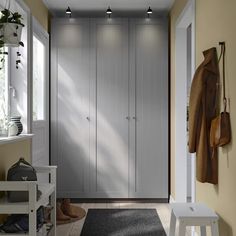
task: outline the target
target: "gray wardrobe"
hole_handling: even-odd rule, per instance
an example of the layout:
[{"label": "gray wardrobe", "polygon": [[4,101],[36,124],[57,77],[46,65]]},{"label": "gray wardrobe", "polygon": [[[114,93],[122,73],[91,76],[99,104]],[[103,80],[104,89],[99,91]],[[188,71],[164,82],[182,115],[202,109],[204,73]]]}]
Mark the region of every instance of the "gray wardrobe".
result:
[{"label": "gray wardrobe", "polygon": [[103,18],[89,19],[54,19],[52,23],[51,52],[51,154],[52,164],[58,165],[58,182],[57,191],[58,197],[83,198],[149,198],[168,199],[168,24],[166,16],[155,19],[137,19],[115,18],[107,19]]}]

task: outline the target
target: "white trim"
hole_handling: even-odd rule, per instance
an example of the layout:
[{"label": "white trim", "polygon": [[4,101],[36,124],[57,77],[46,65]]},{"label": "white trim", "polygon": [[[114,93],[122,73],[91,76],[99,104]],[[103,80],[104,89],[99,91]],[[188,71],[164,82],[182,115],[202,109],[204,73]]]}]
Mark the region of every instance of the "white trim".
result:
[{"label": "white trim", "polygon": [[170,205],[171,203],[175,203],[176,202],[172,195],[170,195],[169,200]]},{"label": "white trim", "polygon": [[33,139],[31,138],[35,135],[31,134],[20,134],[22,135],[14,136],[4,137],[0,137],[0,145],[4,145],[6,144],[13,143],[26,140],[31,139]]},{"label": "white trim", "polygon": [[[175,172],[176,190],[175,197],[176,202],[186,202],[187,200],[187,136],[186,128],[187,126],[186,118],[187,108],[186,110],[187,102],[187,51],[186,47],[187,43],[187,29],[189,25],[191,25],[192,31],[192,36],[191,34],[192,42],[191,56],[192,62],[191,74],[192,78],[195,70],[195,0],[189,0],[186,5],[184,9],[178,18],[175,25],[176,35],[175,47],[176,53],[175,63],[176,69],[175,73],[176,77],[175,98],[175,111],[176,109],[175,118],[175,147],[176,161]],[[195,159],[195,155],[191,155],[192,161],[191,160],[192,166],[192,188],[191,192],[193,203],[195,200]]]},{"label": "white trim", "polygon": [[[45,166],[49,164],[49,49],[49,34],[33,16],[32,15],[31,19],[32,19],[31,25],[32,23],[31,44],[32,51],[31,54],[32,55],[31,70],[32,77],[31,84],[31,115],[30,113],[31,121],[31,128],[36,137],[39,135],[39,129],[47,131],[46,132],[46,136],[44,136],[46,145],[44,147],[44,152],[45,150],[44,157],[45,159],[41,160]],[[42,42],[45,47],[45,69],[44,73],[45,77],[43,82],[44,92],[44,102],[43,100],[44,115],[43,120],[38,120],[34,121],[33,118],[33,63],[33,38],[35,37],[41,42]],[[33,164],[38,161],[39,161],[38,156],[42,158],[42,153],[39,154],[37,148],[38,147],[37,138],[35,138],[33,141],[32,149],[34,148],[34,150],[32,150],[32,161]],[[37,157],[36,159],[34,158]]]}]

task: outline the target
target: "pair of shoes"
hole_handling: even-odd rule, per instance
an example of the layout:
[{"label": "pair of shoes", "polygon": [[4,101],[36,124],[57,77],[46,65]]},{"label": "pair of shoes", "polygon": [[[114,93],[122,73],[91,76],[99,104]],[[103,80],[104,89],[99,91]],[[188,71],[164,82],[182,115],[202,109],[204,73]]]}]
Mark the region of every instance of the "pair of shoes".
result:
[{"label": "pair of shoes", "polygon": [[57,203],[57,211],[56,216],[57,220],[57,224],[64,224],[73,222],[81,219],[86,215],[86,211],[82,208],[78,206],[73,205],[70,203],[70,199],[63,199],[61,204],[59,203]]},{"label": "pair of shoes", "polygon": [[64,214],[62,210],[61,209],[61,204],[58,202],[57,201],[56,208],[56,217],[57,221],[63,222],[66,221],[70,221],[70,217]]},{"label": "pair of shoes", "polygon": [[70,199],[63,199],[62,203],[61,204],[61,210],[63,213],[65,215],[71,218],[78,218],[78,214],[76,214],[76,211],[75,213],[74,208],[72,204],[71,206]]}]

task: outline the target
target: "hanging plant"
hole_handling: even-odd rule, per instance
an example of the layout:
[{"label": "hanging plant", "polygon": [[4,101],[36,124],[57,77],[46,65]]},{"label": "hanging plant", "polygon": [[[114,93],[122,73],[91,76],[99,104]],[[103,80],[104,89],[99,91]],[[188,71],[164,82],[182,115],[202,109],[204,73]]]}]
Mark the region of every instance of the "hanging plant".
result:
[{"label": "hanging plant", "polygon": [[[0,12],[2,13],[0,19],[0,53],[1,57],[0,61],[2,65],[1,64],[0,69],[2,69],[4,65],[5,59],[5,55],[8,55],[8,52],[5,51],[5,47],[17,47],[19,48],[20,46],[24,47],[24,45],[21,39],[22,28],[24,27],[24,24],[20,21],[23,20],[22,15],[17,12],[12,13],[9,9],[5,9]],[[21,53],[20,55],[19,49],[17,52],[16,67],[18,70],[18,66],[21,61],[20,59]]]}]

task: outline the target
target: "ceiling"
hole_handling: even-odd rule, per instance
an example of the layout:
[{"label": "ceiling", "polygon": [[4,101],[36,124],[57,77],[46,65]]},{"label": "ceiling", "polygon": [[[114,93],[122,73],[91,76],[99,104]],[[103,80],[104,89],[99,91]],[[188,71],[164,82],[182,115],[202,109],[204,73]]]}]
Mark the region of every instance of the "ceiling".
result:
[{"label": "ceiling", "polygon": [[65,10],[69,5],[71,9],[71,10],[75,12],[78,11],[103,11],[109,6],[111,6],[112,10],[121,11],[142,11],[150,6],[153,10],[160,11],[168,11],[171,7],[174,1],[175,0],[43,0],[44,2],[51,12],[56,13],[60,13],[65,12]]}]

